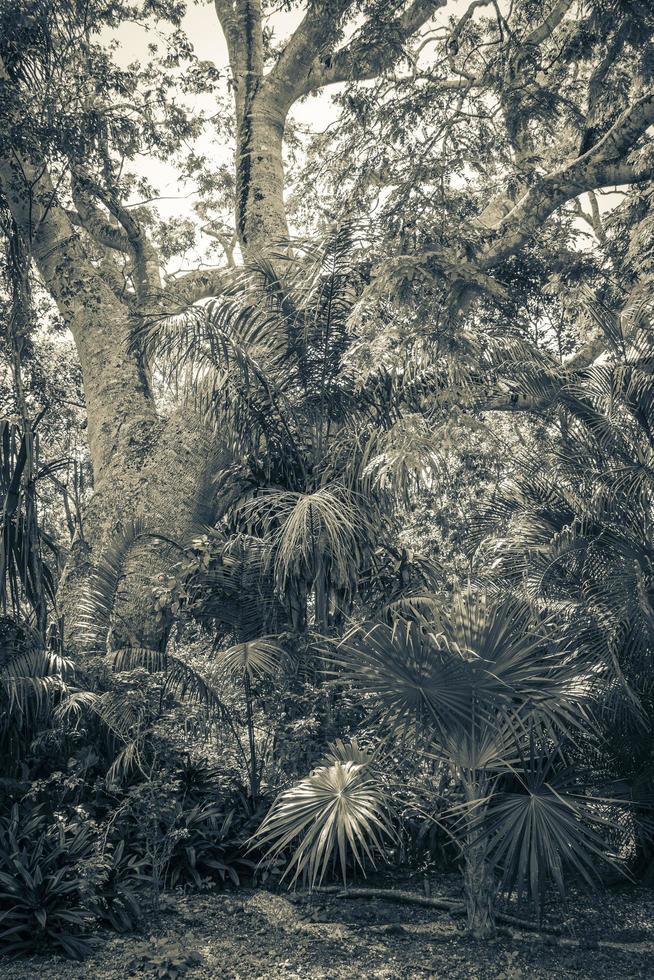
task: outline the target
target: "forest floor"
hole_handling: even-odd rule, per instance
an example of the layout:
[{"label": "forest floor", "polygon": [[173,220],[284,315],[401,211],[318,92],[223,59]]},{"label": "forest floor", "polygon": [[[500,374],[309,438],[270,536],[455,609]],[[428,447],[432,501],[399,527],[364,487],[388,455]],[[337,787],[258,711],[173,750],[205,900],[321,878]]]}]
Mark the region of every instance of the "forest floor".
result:
[{"label": "forest floor", "polygon": [[[193,980],[224,977],[228,980],[312,980],[316,978],[399,980],[491,980],[597,978],[654,978],[654,890],[625,886],[588,899],[578,898],[568,910],[568,925],[561,937],[504,928],[492,943],[475,942],[465,935],[461,918],[438,910],[377,900],[348,900],[335,895],[316,894],[313,898],[257,890],[165,896],[161,911],[151,920],[146,934],[123,936],[102,932],[94,953],[81,964],[42,955],[21,961],[0,960],[1,980],[123,980],[127,977],[183,977]],[[155,972],[155,960],[196,955],[197,962],[178,973]],[[458,878],[443,875],[434,883],[433,894],[458,897]]]}]

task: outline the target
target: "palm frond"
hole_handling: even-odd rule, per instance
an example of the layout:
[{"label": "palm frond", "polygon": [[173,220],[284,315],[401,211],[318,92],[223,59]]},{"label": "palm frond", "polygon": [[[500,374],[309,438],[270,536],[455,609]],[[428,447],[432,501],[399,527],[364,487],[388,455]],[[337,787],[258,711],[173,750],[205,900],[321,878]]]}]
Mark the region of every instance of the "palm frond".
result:
[{"label": "palm frond", "polygon": [[228,710],[210,683],[196,670],[189,664],[169,653],[144,647],[127,647],[112,652],[109,658],[116,672],[129,672],[140,668],[154,674],[159,673],[163,674],[163,695],[171,694],[181,699],[199,704],[210,716],[222,719],[228,716]]},{"label": "palm frond", "polygon": [[267,847],[266,861],[273,860],[300,838],[283,876],[292,872],[291,885],[304,875],[311,887],[323,880],[331,861],[337,857],[343,881],[347,880],[348,856],[363,870],[366,859],[374,865],[375,854],[384,853],[384,841],[393,837],[388,800],[378,781],[365,764],[346,761],[319,768],[305,780],[280,795],[253,839],[257,845]]},{"label": "palm frond", "polygon": [[218,663],[220,670],[234,677],[241,677],[246,673],[252,681],[262,678],[272,677],[279,672],[288,658],[287,653],[273,637],[262,637],[257,639],[240,643],[220,652]]},{"label": "palm frond", "polygon": [[22,730],[31,730],[50,715],[60,698],[66,693],[68,683],[73,678],[74,668],[69,660],[38,648],[19,653],[10,659],[0,670],[0,701],[3,705],[3,716],[0,727],[4,728],[17,727]]},{"label": "palm frond", "polygon": [[406,413],[387,430],[379,432],[370,442],[367,451],[368,460],[363,471],[364,475],[372,477],[373,484],[382,489],[391,489],[398,498],[409,502],[411,491],[431,486],[436,479],[443,477],[446,472],[446,465],[442,450],[442,437],[422,414]]},{"label": "palm frond", "polygon": [[144,521],[136,521],[115,536],[106,547],[93,569],[85,592],[80,600],[77,626],[83,641],[94,652],[105,654],[120,585],[125,572],[125,566],[134,545],[146,533]]},{"label": "palm frond", "polygon": [[356,567],[360,538],[363,531],[362,517],[351,494],[339,485],[323,486],[310,493],[270,491],[242,505],[240,509],[247,517],[260,523],[263,531],[273,537],[275,575],[279,587],[282,591],[293,575],[312,582],[327,563],[332,580],[339,585],[350,585],[354,565]]},{"label": "palm frond", "polygon": [[383,711],[383,723],[402,733],[414,732],[441,733],[449,726],[463,724],[469,716],[473,679],[469,665],[459,653],[449,649],[444,634],[427,633],[417,622],[400,622],[392,626],[380,624],[358,629],[341,641],[328,659],[343,672],[344,678],[375,698]]},{"label": "palm frond", "polygon": [[496,793],[478,833],[488,842],[487,859],[500,871],[503,888],[508,892],[515,890],[519,898],[525,895],[542,911],[549,883],[554,884],[562,898],[566,893],[566,870],[588,888],[598,887],[601,866],[609,863],[619,867],[620,861],[611,853],[609,839],[617,824],[607,814],[611,809],[611,801],[589,798],[567,785],[565,776],[559,778],[549,765],[538,765],[519,775],[517,791]]}]

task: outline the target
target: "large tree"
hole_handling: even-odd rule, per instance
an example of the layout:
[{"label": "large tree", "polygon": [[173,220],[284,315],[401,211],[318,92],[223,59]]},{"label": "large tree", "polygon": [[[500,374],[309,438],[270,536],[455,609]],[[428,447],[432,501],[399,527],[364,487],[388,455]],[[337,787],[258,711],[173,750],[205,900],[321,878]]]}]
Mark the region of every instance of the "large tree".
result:
[{"label": "large tree", "polygon": [[[483,117],[492,121],[485,150],[489,180],[482,194],[465,190],[476,161],[459,141],[458,181],[448,186],[466,199],[465,222],[450,209],[450,227],[435,222],[428,250],[414,237],[412,252],[405,233],[386,243],[396,262],[387,268],[391,289],[395,272],[408,264],[444,282],[450,311],[462,321],[472,315],[475,298],[497,294],[505,268],[561,208],[602,187],[643,185],[652,175],[647,133],[654,120],[654,92],[651,69],[654,15],[648,3],[590,0],[522,0],[511,5],[445,0],[333,0],[283,5],[300,20],[287,42],[276,47],[267,24],[274,6],[262,0],[215,0],[216,28],[227,40],[232,116],[223,127],[235,134],[233,197],[235,233],[244,260],[266,253],[288,234],[284,169],[284,142],[289,112],[298,100],[338,83],[358,97],[383,79],[390,112],[400,95],[423,103],[435,178],[423,184],[427,198],[443,176],[443,147],[464,127]],[[175,154],[197,134],[197,123],[178,107],[175,85],[213,94],[222,68],[195,61],[180,29],[181,3],[120,4],[109,0],[25,0],[18,4],[4,0],[1,7],[0,68],[0,191],[39,276],[75,339],[83,377],[95,491],[62,591],[71,610],[86,566],[116,530],[145,513],[178,532],[189,523],[207,468],[206,433],[182,408],[162,416],[155,399],[150,367],[139,346],[126,340],[142,322],[181,312],[206,297],[219,294],[225,279],[221,269],[165,277],[165,243],[147,207],[132,208],[134,182],[125,177],[125,163],[139,154]],[[115,63],[111,46],[100,41],[123,21],[157,16],[175,27],[167,54],[128,72]],[[518,397],[509,387],[507,400],[495,397],[493,407],[512,407]],[[573,366],[585,363],[598,353],[589,343]],[[383,98],[375,106],[378,120],[384,113]]]}]

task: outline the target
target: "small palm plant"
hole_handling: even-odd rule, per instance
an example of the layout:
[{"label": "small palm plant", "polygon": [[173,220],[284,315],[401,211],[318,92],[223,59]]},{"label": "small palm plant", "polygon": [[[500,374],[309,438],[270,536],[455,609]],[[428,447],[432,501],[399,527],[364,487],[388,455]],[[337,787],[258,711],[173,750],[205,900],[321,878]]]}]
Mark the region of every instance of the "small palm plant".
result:
[{"label": "small palm plant", "polygon": [[241,642],[220,653],[218,666],[221,673],[242,684],[245,702],[248,745],[247,759],[249,774],[249,788],[252,807],[256,809],[259,793],[260,777],[258,759],[255,720],[255,685],[258,680],[273,678],[281,669],[287,660],[286,653],[272,637],[262,637],[252,641]]},{"label": "small palm plant", "polygon": [[[74,686],[74,667],[61,655],[59,638],[56,631],[58,552],[55,541],[40,527],[37,494],[39,482],[56,471],[61,462],[44,463],[39,456],[38,422],[24,418],[20,424],[0,418],[0,751],[5,772],[25,758],[38,734],[52,728],[57,706]],[[45,558],[45,552],[50,552],[50,563]]]},{"label": "small palm plant", "polygon": [[347,881],[348,857],[363,870],[367,859],[374,864],[375,853],[383,855],[385,844],[394,837],[388,797],[375,775],[371,755],[360,749],[355,740],[348,744],[339,741],[332,747],[323,764],[297,785],[283,792],[278,798],[254,838],[257,845],[269,846],[267,859],[273,861],[279,858],[297,838],[301,838],[288,863],[284,877],[292,872],[291,885],[301,877],[312,885],[322,882],[331,862],[339,866],[344,882]]},{"label": "small palm plant", "polygon": [[[609,857],[602,833],[602,818],[582,786],[571,780],[565,766],[566,747],[589,726],[584,665],[548,637],[549,624],[538,619],[527,606],[510,599],[492,604],[484,595],[467,592],[454,594],[451,607],[436,620],[416,620],[360,627],[341,642],[333,658],[343,678],[376,700],[380,710],[379,725],[388,736],[401,740],[447,768],[460,796],[449,814],[449,830],[460,844],[469,929],[475,937],[488,937],[494,930],[494,910],[498,887],[527,894],[539,907],[549,880],[563,892],[566,868],[588,883],[595,880],[598,857]],[[316,801],[318,789],[324,793],[325,772],[318,787],[310,783],[281,797],[258,833],[275,854],[302,835],[291,862],[313,870],[329,833],[318,830],[323,817]],[[334,809],[335,839],[360,835],[375,843],[368,815]],[[338,797],[335,783],[331,790],[333,801]]]},{"label": "small palm plant", "polygon": [[37,733],[52,727],[57,707],[74,687],[74,668],[71,662],[43,648],[35,637],[36,642],[24,641],[18,644],[8,642],[2,647],[0,663],[0,748],[5,772],[27,754]]}]

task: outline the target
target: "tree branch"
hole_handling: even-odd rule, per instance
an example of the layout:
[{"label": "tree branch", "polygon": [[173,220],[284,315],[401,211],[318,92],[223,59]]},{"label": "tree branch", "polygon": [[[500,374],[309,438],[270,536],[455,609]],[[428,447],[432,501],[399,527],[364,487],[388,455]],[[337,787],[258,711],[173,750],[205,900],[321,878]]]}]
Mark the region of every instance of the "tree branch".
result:
[{"label": "tree branch", "polygon": [[549,37],[562,21],[565,15],[576,0],[560,0],[545,18],[540,25],[536,28],[521,42],[523,46],[530,45],[535,46],[539,45]]},{"label": "tree branch", "polygon": [[157,315],[173,315],[184,311],[195,303],[204,299],[211,298],[221,295],[225,288],[228,278],[228,271],[222,268],[201,270],[189,272],[177,278],[172,278],[167,281],[158,299],[157,308]]},{"label": "tree branch", "polygon": [[[529,126],[533,113],[530,109],[530,102],[537,87],[529,77],[530,51],[544,43],[560,24],[575,0],[559,0],[546,18],[522,40],[516,43],[510,58],[511,71],[504,73],[499,95],[506,123],[507,136],[513,152],[517,178],[517,184],[511,194],[504,192],[492,198],[482,213],[476,218],[476,223],[490,229],[513,208],[517,196],[524,192],[527,178],[534,170],[536,157],[533,138]],[[536,98],[532,105],[539,104]]]},{"label": "tree branch", "polygon": [[97,269],[99,274],[115,295],[117,299],[131,307],[135,301],[135,294],[128,289],[128,283],[125,275],[125,271],[118,263],[113,252],[105,252],[98,262]]},{"label": "tree branch", "polygon": [[602,222],[596,195],[594,191],[589,191],[587,195],[589,199],[591,210],[590,214],[585,211],[579,199],[575,198],[571,201],[574,214],[586,223],[592,230],[595,237],[600,244],[606,244],[606,234]]},{"label": "tree branch", "polygon": [[366,42],[366,34],[370,32],[370,23],[366,24],[350,44],[331,55],[315,57],[304,80],[297,80],[295,99],[325,86],[345,81],[361,81],[377,77],[388,63],[390,54],[389,43],[400,46],[420,30],[438,10],[446,6],[449,0],[413,0],[406,11],[387,23],[383,39]]},{"label": "tree branch", "polygon": [[217,16],[226,40],[230,62],[233,70],[236,63],[240,55],[241,42],[236,14],[232,0],[214,0],[214,4]]},{"label": "tree branch", "polygon": [[638,100],[623,113],[600,141],[586,153],[560,169],[538,179],[521,198],[513,208],[492,227],[490,242],[479,252],[477,260],[482,270],[492,269],[523,246],[537,231],[552,213],[563,204],[582,193],[606,186],[644,182],[654,177],[654,163],[649,155],[639,161],[631,161],[626,157],[638,140],[654,122],[654,93],[649,93]]},{"label": "tree branch", "polygon": [[321,52],[328,52],[339,39],[342,18],[353,5],[354,0],[336,0],[336,2],[317,8],[312,4],[299,25],[287,43],[267,79],[267,84],[288,93],[291,103],[301,96],[304,92],[306,81],[314,63],[320,61]]},{"label": "tree branch", "polygon": [[111,222],[103,212],[98,208],[83,181],[77,174],[73,172],[72,179],[72,196],[76,211],[68,213],[72,223],[81,227],[100,245],[129,254],[131,253],[129,239],[123,228],[119,227],[118,223]]},{"label": "tree branch", "polygon": [[238,243],[238,237],[235,231],[228,232],[223,229],[216,230],[212,228],[210,223],[201,227],[201,231],[209,237],[213,238],[219,242],[222,248],[226,258],[229,268],[236,268],[236,261],[234,257],[234,252]]},{"label": "tree branch", "polygon": [[[107,221],[98,230],[105,234],[111,228],[119,231],[118,241],[122,243],[110,246],[126,252],[132,256],[135,289],[140,303],[147,303],[152,295],[161,289],[160,266],[158,253],[147,237],[133,213],[122,204],[115,192],[108,192],[94,179],[78,170],[74,170],[73,192],[77,186],[78,199],[84,208],[93,196],[102,202],[122,228],[122,233]],[[94,207],[93,219],[98,216],[102,219],[102,213]],[[83,196],[80,200],[80,190]]]}]

